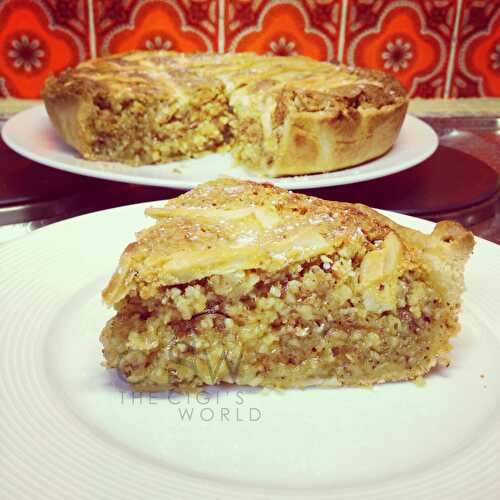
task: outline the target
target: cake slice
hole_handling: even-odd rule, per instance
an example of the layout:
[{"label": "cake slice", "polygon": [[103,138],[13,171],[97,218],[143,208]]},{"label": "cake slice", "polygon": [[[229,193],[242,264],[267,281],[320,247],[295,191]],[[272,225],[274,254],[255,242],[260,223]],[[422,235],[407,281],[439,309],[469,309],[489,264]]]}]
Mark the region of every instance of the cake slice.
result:
[{"label": "cake slice", "polygon": [[438,222],[430,236],[398,225],[366,206],[333,202],[290,192],[270,185],[224,178],[200,186],[147,212],[157,223],[139,233],[136,240],[125,249],[118,268],[102,295],[106,303],[116,309],[116,315],[106,324],[101,336],[106,367],[119,370],[135,390],[195,391],[208,384],[223,383],[280,388],[319,385],[365,385],[411,379],[427,374],[434,365],[447,365],[451,339],[459,330],[458,316],[464,283],[463,270],[474,244],[472,235],[456,222]]}]

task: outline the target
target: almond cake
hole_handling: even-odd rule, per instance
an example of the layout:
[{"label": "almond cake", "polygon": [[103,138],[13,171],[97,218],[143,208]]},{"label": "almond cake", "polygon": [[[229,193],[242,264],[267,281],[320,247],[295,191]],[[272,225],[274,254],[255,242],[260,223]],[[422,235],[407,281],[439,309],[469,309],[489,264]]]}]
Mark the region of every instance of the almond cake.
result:
[{"label": "almond cake", "polygon": [[271,177],[332,171],[362,163],[386,153],[395,142],[406,113],[408,102],[404,88],[395,78],[383,72],[321,62],[302,56],[283,57],[258,55],[251,53],[225,54],[186,54],[164,51],[138,51],[89,60],[48,79],[42,93],[48,114],[63,139],[89,160],[119,161],[132,165],[152,164],[199,156],[211,152],[230,150],[237,162],[263,175]]},{"label": "almond cake", "polygon": [[451,338],[459,332],[458,316],[464,283],[463,270],[474,244],[473,235],[456,222],[440,221],[429,235],[399,225],[366,206],[329,201],[290,192],[271,185],[223,178],[204,184],[146,213],[157,221],[138,235],[122,254],[119,266],[102,295],[106,303],[117,311],[100,333],[106,367],[118,370],[135,390],[199,391],[204,385],[221,383],[280,388],[314,386],[364,385],[412,379],[425,375],[436,365],[447,365]]}]

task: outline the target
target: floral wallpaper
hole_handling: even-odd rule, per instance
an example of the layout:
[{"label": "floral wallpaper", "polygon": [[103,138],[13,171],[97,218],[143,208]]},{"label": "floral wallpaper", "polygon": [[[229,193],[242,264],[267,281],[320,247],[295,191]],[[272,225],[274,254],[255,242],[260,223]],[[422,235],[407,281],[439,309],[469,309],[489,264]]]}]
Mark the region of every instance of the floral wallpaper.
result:
[{"label": "floral wallpaper", "polygon": [[46,76],[89,58],[134,49],[152,50],[163,49],[191,52],[219,52],[252,51],[283,56],[302,54],[321,60],[378,68],[390,72],[404,84],[412,97],[446,97],[500,96],[500,0],[0,0],[0,97],[37,98]]}]

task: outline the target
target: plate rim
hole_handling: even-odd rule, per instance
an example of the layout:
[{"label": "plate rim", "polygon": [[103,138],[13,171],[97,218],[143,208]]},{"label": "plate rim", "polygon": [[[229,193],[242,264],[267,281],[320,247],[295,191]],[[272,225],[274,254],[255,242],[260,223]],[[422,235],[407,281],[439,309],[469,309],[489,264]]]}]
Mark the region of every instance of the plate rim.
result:
[{"label": "plate rim", "polygon": [[[70,165],[61,161],[39,155],[31,149],[26,149],[18,143],[11,130],[15,126],[27,116],[31,119],[40,120],[48,117],[44,104],[38,104],[13,115],[2,127],[1,136],[6,145],[18,154],[30,160],[43,165],[47,167],[78,175],[116,182],[121,182],[183,190],[189,190],[203,182],[191,181],[184,179],[165,179],[157,177],[138,176],[117,172],[113,172],[108,168],[91,168],[84,165]],[[339,172],[348,172],[349,168],[331,172],[277,178],[253,177],[249,174],[249,179],[258,182],[269,182],[286,189],[312,189],[345,185],[368,181],[389,176],[417,166],[434,153],[439,145],[439,139],[435,130],[422,119],[410,113],[407,113],[395,143],[396,144],[405,126],[419,127],[426,135],[428,145],[410,159],[399,164],[365,173],[355,173],[345,176],[341,182],[337,181],[335,177],[327,178],[318,176],[325,176]],[[386,154],[362,164],[349,167],[353,169],[362,168],[391,154],[392,147]],[[79,161],[93,163],[81,158]],[[116,163],[121,167],[126,164]],[[104,165],[111,162],[100,162]],[[203,158],[210,158],[209,154]],[[146,168],[154,165],[145,165]]]}]

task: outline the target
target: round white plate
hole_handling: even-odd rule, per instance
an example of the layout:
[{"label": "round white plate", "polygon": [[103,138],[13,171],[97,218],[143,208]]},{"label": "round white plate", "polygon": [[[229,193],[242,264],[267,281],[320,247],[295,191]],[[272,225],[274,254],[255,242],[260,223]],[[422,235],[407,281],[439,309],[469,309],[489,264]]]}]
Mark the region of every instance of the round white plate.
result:
[{"label": "round white plate", "polygon": [[5,143],[18,153],[36,162],[72,173],[109,180],[182,189],[190,189],[203,182],[224,175],[259,181],[268,181],[287,189],[305,189],[356,183],[390,175],[417,165],[430,156],[438,147],[438,137],[432,128],[420,119],[407,115],[399,136],[394,146],[386,155],[357,167],[350,168],[330,173],[272,179],[250,174],[242,168],[233,165],[231,154],[211,154],[197,159],[185,160],[163,164],[138,167],[132,167],[119,163],[84,160],[75,150],[65,144],[52,126],[43,106],[38,106],[24,111],[11,118],[3,127],[2,136]]},{"label": "round white plate", "polygon": [[[100,295],[124,247],[146,223],[143,204],[99,212],[55,224],[0,248],[1,283],[0,290],[0,437],[2,464],[0,474],[3,497],[15,500],[51,499],[217,499],[260,498],[410,499],[497,500],[500,489],[500,247],[480,239],[467,267],[462,329],[454,344],[452,367],[434,371],[421,389],[411,382],[380,385],[371,390],[354,388],[271,391],[213,388],[199,398],[191,396],[132,394],[114,373],[101,367],[99,332],[112,313],[101,304]],[[428,232],[432,223],[395,214],[388,214],[398,222]]]}]

